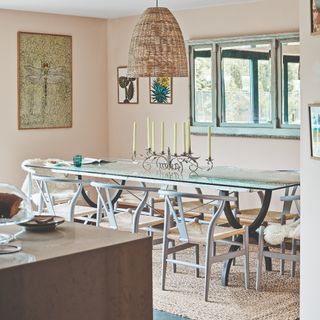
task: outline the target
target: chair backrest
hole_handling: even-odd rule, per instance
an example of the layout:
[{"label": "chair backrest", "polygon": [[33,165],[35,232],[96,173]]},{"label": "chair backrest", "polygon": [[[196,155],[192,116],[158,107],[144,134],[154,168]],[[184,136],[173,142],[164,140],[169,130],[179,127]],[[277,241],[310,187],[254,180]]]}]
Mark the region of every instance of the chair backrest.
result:
[{"label": "chair backrest", "polygon": [[[187,226],[187,223],[183,206],[183,198],[189,198],[201,200],[209,200],[209,203],[212,203],[212,217],[209,223],[207,237],[207,241],[213,238],[214,229],[224,209],[226,201],[231,202],[237,201],[237,197],[214,195],[210,195],[189,193],[185,193],[173,191],[165,190],[160,190],[159,193],[160,196],[164,197],[166,205],[165,220],[165,234],[167,234],[171,215],[172,216],[179,232],[181,242],[182,241],[189,242],[189,238]],[[178,206],[178,210],[175,210],[172,202],[177,201]],[[204,223],[208,224],[208,222],[203,221],[196,219],[200,223]]]},{"label": "chair backrest", "polygon": [[300,216],[300,196],[297,192],[299,188],[298,186],[294,186],[294,187],[285,189],[285,195],[281,197],[280,198],[281,201],[283,201],[283,208],[282,213],[285,214],[290,213],[293,203],[294,203],[298,213]]},{"label": "chair backrest", "polygon": [[35,184],[37,188],[40,195],[40,203],[38,209],[39,213],[43,212],[45,206],[50,214],[55,215],[54,205],[53,201],[48,185],[51,183],[57,184],[61,183],[67,185],[76,186],[76,191],[73,196],[70,202],[70,211],[68,220],[73,222],[74,212],[77,200],[81,193],[84,185],[89,185],[91,181],[76,179],[58,178],[50,176],[32,174],[32,180]]},{"label": "chair backrest", "polygon": [[[68,177],[62,173],[53,173],[50,169],[42,168],[40,167],[45,165],[46,160],[38,159],[29,159],[22,162],[21,167],[27,174],[22,186],[22,191],[28,195],[31,200],[32,195],[38,193],[39,191],[37,186],[32,178],[32,175],[36,175],[51,176],[57,178],[61,178],[63,179]],[[74,191],[71,184],[67,183],[55,183],[53,181],[48,184],[48,190],[52,193],[59,193],[70,192]],[[39,165],[39,167],[31,167],[27,165]]]},{"label": "chair backrest", "polygon": [[98,182],[91,182],[91,186],[95,187],[97,192],[98,198],[97,205],[99,218],[97,219],[101,219],[101,209],[104,209],[108,218],[109,223],[113,229],[118,229],[118,227],[115,216],[116,213],[112,199],[111,191],[113,190],[117,191],[121,190],[125,190],[129,192],[144,192],[144,195],[136,209],[133,212],[133,217],[132,232],[134,233],[138,232],[140,215],[148,200],[149,192],[158,192],[159,188],[154,188],[148,187],[143,183],[139,186],[127,186],[119,184],[104,183]]}]

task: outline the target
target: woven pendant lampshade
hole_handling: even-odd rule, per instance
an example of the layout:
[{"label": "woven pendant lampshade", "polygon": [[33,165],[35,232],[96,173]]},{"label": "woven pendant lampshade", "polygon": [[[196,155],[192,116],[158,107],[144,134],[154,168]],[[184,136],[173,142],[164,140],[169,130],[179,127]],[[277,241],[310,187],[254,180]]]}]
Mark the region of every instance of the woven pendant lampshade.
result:
[{"label": "woven pendant lampshade", "polygon": [[128,72],[128,77],[188,77],[188,66],[184,41],[181,30],[173,14],[166,8],[157,6],[145,10],[134,29],[129,51]]}]

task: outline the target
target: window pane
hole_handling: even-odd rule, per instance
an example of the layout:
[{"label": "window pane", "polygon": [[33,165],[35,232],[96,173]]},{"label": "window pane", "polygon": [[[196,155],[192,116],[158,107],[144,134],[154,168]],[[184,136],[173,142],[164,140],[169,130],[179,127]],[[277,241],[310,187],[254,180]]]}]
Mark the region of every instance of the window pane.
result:
[{"label": "window pane", "polygon": [[282,87],[283,89],[282,94],[283,98],[282,105],[282,123],[287,124],[300,124],[300,59],[299,54],[300,50],[300,46],[298,42],[287,42],[282,44],[282,70]]},{"label": "window pane", "polygon": [[272,111],[271,113],[272,108],[271,83],[271,65],[270,61],[264,60],[260,60],[258,63],[259,83],[258,81],[259,87],[259,115],[260,123],[267,123],[271,122],[272,118]]},{"label": "window pane", "polygon": [[270,44],[252,44],[233,47],[224,47],[221,52],[222,60],[222,101],[224,116],[224,121],[228,123],[271,123],[272,119],[271,112],[272,108],[271,103],[271,69],[270,52],[271,48]]},{"label": "window pane", "polygon": [[248,61],[242,61],[239,59],[227,58],[223,59],[224,81],[224,90],[225,112],[225,121],[231,123],[246,123],[251,122],[252,115],[251,110],[250,66]]},{"label": "window pane", "polygon": [[212,79],[211,48],[201,48],[194,50],[194,67],[195,77],[194,82],[195,91],[194,95],[195,101],[195,122],[212,122],[213,117],[212,98]]}]

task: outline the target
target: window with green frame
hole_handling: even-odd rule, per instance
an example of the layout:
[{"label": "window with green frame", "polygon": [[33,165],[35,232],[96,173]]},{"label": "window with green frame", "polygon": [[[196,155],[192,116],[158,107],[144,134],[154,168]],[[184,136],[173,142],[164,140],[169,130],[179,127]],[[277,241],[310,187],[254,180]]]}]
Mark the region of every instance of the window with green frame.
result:
[{"label": "window with green frame", "polygon": [[225,135],[266,136],[289,138],[299,138],[300,110],[299,40],[297,34],[283,34],[277,35],[219,39],[210,41],[191,41],[189,45],[190,53],[191,110],[192,132],[197,133],[205,132],[207,126],[213,126],[213,133]]}]

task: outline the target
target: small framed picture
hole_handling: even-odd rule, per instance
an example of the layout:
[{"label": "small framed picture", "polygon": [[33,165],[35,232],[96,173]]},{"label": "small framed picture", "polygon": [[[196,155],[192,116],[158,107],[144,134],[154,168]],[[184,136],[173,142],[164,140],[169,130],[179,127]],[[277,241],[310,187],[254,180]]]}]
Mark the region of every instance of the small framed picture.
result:
[{"label": "small framed picture", "polygon": [[150,77],[149,83],[150,101],[151,104],[172,104],[173,86],[171,77]]},{"label": "small framed picture", "polygon": [[121,66],[117,68],[117,76],[118,98],[118,103],[121,104],[138,104],[139,100],[139,92],[138,94],[139,86],[139,79],[137,78],[133,78],[127,77],[127,67],[125,66]]},{"label": "small framed picture", "polygon": [[318,105],[313,105],[309,106],[309,117],[310,129],[311,149],[311,156],[312,158],[320,160],[320,104]]},{"label": "small framed picture", "polygon": [[310,0],[311,2],[311,33],[315,35],[318,34],[320,34],[320,0]]}]

